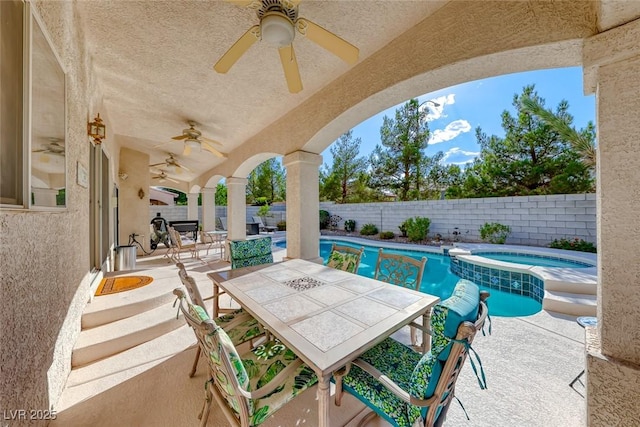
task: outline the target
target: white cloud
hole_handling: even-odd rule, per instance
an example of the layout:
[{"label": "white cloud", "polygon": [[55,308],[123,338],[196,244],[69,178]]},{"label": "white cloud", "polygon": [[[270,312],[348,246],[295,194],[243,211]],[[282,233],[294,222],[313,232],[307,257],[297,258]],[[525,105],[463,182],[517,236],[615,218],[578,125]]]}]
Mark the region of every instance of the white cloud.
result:
[{"label": "white cloud", "polygon": [[466,151],[458,147],[453,147],[444,154],[442,161],[443,163],[450,164],[462,165],[470,163],[478,156],[480,155],[480,152]]},{"label": "white cloud", "polygon": [[463,133],[469,132],[471,130],[471,126],[468,121],[463,119],[459,119],[454,121],[450,123],[443,129],[437,129],[432,132],[429,141],[429,145],[437,144],[443,142],[449,141],[453,139],[459,135]]},{"label": "white cloud", "polygon": [[427,108],[428,113],[425,118],[426,121],[429,122],[436,120],[442,117],[448,117],[443,114],[444,106],[455,104],[455,94],[450,94],[428,100],[423,102],[422,109]]}]

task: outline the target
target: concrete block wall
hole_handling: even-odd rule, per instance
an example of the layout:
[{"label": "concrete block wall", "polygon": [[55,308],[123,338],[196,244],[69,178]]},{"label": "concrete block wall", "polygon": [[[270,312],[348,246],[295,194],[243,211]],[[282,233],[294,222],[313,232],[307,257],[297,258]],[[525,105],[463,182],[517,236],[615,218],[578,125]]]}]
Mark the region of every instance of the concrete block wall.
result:
[{"label": "concrete block wall", "polygon": [[[452,239],[455,226],[461,232],[460,241],[473,242],[480,242],[479,228],[486,222],[496,222],[510,226],[512,231],[506,243],[539,246],[546,246],[555,239],[564,238],[572,239],[576,237],[595,244],[596,240],[596,194],[570,194],[564,195],[532,196],[400,202],[349,204],[320,203],[320,208],[343,218],[338,225],[340,229],[344,229],[344,220],[352,219],[356,221],[356,229],[360,230],[364,224],[371,223],[377,226],[380,231],[392,231],[399,235],[398,226],[408,218],[417,216],[428,217],[431,221],[429,237],[439,233],[446,239]],[[187,220],[187,206],[149,206],[149,221],[159,212],[167,220]],[[274,225],[280,220],[286,220],[286,205],[272,205],[271,210],[273,217],[268,219],[266,225]],[[259,207],[255,206],[247,206],[247,222],[253,222],[251,217],[256,215]],[[216,217],[226,216],[226,206],[216,206]],[[202,218],[201,207],[198,208],[198,219]]]},{"label": "concrete block wall", "polygon": [[[187,205],[181,205],[167,206],[163,205],[151,205],[149,208],[149,221],[156,216],[159,211],[162,217],[167,221],[186,220],[188,219],[187,210]],[[275,226],[279,221],[286,220],[286,206],[282,204],[272,205],[270,211],[272,215],[266,219],[266,225]],[[253,222],[252,216],[257,216],[258,206],[247,206],[246,221],[247,223]],[[226,206],[216,206],[216,217],[227,217],[227,210]],[[202,224],[202,206],[198,206],[198,219]]]},{"label": "concrete block wall", "polygon": [[371,223],[377,226],[380,231],[392,231],[399,235],[398,226],[408,218],[418,216],[430,218],[431,222],[429,237],[439,233],[446,239],[452,239],[455,226],[461,232],[460,240],[469,242],[480,241],[479,228],[486,222],[497,222],[511,227],[511,233],[506,243],[539,246],[546,246],[555,239],[577,237],[592,243],[596,244],[596,194],[569,194],[567,195],[525,196],[517,197],[437,200],[383,203],[347,204],[320,203],[320,209],[326,210],[332,215],[339,215],[342,219],[338,228],[343,229],[344,220],[352,219],[356,221],[356,229],[360,230],[364,224]]}]

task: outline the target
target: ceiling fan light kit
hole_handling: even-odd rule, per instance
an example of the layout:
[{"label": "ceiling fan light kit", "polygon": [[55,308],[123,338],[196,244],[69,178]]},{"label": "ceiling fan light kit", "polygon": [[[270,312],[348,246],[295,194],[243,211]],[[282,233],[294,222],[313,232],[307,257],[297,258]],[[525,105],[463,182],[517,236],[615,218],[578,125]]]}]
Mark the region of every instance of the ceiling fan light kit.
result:
[{"label": "ceiling fan light kit", "polygon": [[359,49],[345,40],[322,27],[309,20],[298,16],[298,5],[301,0],[255,0],[249,1],[225,0],[232,3],[254,9],[260,22],[247,30],[222,56],[213,67],[216,72],[225,74],[256,41],[260,40],[265,42],[269,45],[278,48],[281,62],[290,94],[299,92],[303,89],[293,45],[296,30],[305,37],[343,60],[351,65],[357,63],[359,55]]},{"label": "ceiling fan light kit", "polygon": [[290,45],[293,41],[295,36],[294,24],[289,18],[282,14],[277,12],[268,12],[263,17],[260,24],[261,30],[262,40],[274,47],[278,48]]},{"label": "ceiling fan light kit", "polygon": [[201,146],[200,142],[196,139],[187,139],[186,141],[185,139],[185,144],[191,148],[197,150],[197,151],[201,151]]}]

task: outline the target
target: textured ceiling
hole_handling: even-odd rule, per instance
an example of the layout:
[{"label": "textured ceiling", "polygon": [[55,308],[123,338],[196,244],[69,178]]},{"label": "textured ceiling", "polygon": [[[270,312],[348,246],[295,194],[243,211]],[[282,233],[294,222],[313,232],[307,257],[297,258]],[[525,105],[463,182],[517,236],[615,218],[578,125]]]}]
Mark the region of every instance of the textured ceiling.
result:
[{"label": "textured ceiling", "polygon": [[[99,1],[77,2],[97,78],[102,89],[111,124],[110,131],[123,146],[149,153],[153,164],[163,161],[168,152],[176,153],[179,161],[194,172],[173,176],[182,180],[190,180],[220,163],[220,159],[207,152],[200,155],[182,156],[183,143],[169,139],[182,133],[188,119],[197,121],[204,136],[221,142],[220,150],[228,153],[348,70],[351,66],[297,33],[294,44],[304,90],[296,95],[288,92],[277,49],[257,42],[240,59],[227,74],[218,74],[211,67],[245,31],[259,22],[255,11],[222,1]],[[422,20],[445,2],[428,1],[302,1],[298,14],[322,26],[358,47],[361,61]]]}]

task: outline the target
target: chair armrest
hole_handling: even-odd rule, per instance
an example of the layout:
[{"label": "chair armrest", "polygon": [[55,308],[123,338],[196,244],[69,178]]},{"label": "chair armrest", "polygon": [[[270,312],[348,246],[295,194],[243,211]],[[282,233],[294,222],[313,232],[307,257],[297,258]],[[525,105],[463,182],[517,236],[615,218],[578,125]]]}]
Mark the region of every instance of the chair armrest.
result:
[{"label": "chair armrest", "polygon": [[411,395],[389,378],[367,362],[361,359],[356,359],[352,363],[366,372],[378,381],[388,390],[405,402],[417,406],[422,407],[431,406],[434,402],[434,398],[424,399],[419,399]]},{"label": "chair armrest", "polygon": [[303,364],[302,360],[298,358],[290,364],[273,378],[271,381],[264,386],[254,391],[250,392],[241,388],[240,387],[240,391],[244,397],[252,399],[259,399],[273,392],[276,388],[280,386]]}]

